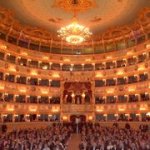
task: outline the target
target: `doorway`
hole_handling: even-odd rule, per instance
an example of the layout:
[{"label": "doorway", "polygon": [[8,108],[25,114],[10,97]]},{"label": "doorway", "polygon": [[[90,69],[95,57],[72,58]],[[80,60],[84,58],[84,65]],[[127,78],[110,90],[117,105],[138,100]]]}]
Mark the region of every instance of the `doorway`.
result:
[{"label": "doorway", "polygon": [[71,115],[70,117],[70,121],[71,123],[75,123],[76,125],[77,121],[79,123],[85,123],[86,121],[86,116],[84,115]]}]

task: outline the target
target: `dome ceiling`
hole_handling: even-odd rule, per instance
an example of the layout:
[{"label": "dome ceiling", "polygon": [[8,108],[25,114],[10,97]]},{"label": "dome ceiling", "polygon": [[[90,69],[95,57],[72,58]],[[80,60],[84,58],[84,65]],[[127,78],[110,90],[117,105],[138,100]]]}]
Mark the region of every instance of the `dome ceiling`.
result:
[{"label": "dome ceiling", "polygon": [[[94,33],[100,33],[105,31],[110,28],[123,25],[132,23],[137,17],[140,11],[141,10],[145,7],[150,7],[150,1],[148,0],[95,0],[96,4],[95,6],[83,12],[79,12],[78,17],[80,23],[86,26],[90,27],[91,31]],[[0,5],[3,7],[10,9],[14,14],[14,15],[17,20],[24,25],[27,25],[35,27],[39,27],[55,33],[60,27],[64,26],[70,22],[73,14],[64,10],[54,6],[54,4],[55,0],[4,0],[0,0]]]}]

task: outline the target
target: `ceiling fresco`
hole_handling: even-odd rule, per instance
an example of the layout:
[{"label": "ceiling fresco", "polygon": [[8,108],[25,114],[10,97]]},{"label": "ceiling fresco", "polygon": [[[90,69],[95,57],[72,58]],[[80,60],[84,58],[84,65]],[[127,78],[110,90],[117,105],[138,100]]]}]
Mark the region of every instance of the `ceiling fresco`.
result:
[{"label": "ceiling fresco", "polygon": [[[145,7],[150,7],[150,1],[148,0],[95,0],[94,3],[95,3],[93,7],[89,8],[88,10],[76,12],[80,23],[84,25],[89,27],[93,33],[100,33],[114,27],[129,24],[136,20],[140,11]],[[58,7],[54,5],[56,1],[54,0],[0,0],[0,6],[8,9],[12,11],[15,17],[21,24],[35,27],[39,27],[48,31],[52,32],[56,32],[60,27],[64,26],[70,22],[72,18],[73,14],[71,11],[67,11]]]}]

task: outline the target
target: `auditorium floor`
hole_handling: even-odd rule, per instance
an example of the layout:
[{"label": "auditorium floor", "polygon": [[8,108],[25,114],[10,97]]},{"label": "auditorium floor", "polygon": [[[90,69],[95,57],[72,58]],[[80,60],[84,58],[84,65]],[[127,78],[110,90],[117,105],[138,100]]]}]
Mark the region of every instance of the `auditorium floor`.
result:
[{"label": "auditorium floor", "polygon": [[80,134],[73,134],[69,142],[68,149],[69,150],[79,150],[79,144],[81,140],[81,138]]}]

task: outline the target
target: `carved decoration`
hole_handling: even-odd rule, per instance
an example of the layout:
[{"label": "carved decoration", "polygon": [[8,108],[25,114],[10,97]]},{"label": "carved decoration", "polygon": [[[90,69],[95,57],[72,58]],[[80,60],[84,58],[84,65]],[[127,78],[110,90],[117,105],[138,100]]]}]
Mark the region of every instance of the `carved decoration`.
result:
[{"label": "carved decoration", "polygon": [[65,0],[65,3],[64,0],[55,0],[53,7],[57,7],[62,9],[66,11],[72,12],[76,11],[77,12],[85,11],[92,8],[96,6],[96,4],[95,0]]},{"label": "carved decoration", "polygon": [[58,24],[62,22],[62,18],[49,18],[49,20],[48,18],[49,22],[56,23]]},{"label": "carved decoration", "polygon": [[97,16],[94,17],[94,18],[90,20],[92,23],[97,23],[101,21],[103,19],[101,17]]},{"label": "carved decoration", "polygon": [[8,63],[5,63],[5,69],[8,69],[9,66]]},{"label": "carved decoration", "polygon": [[[14,15],[11,11],[4,8],[0,7],[0,16],[4,19],[1,19],[0,25],[0,29],[4,34],[8,34],[17,39],[20,37],[20,33],[21,35],[21,39],[23,39],[27,41],[30,41],[34,43],[41,43],[41,38],[44,45],[50,45],[51,42],[54,45],[52,46],[60,47],[62,44],[60,39],[58,39],[57,34],[52,33],[40,28],[23,25],[18,22],[14,17]],[[92,36],[92,40],[95,41],[100,41],[100,38],[102,41],[98,43],[100,43],[106,41],[105,43],[107,43],[107,39],[108,41],[113,40],[120,40],[125,38],[134,38],[135,34],[135,32],[141,34],[145,34],[145,33],[149,28],[150,20],[149,18],[150,8],[144,8],[140,13],[136,20],[136,21],[129,25],[119,26],[112,28],[101,34],[102,33],[98,33]],[[92,42],[86,41],[88,42],[82,43],[87,46],[93,45],[92,44]],[[68,46],[67,43],[63,43],[63,45]],[[90,3],[93,3],[92,0],[88,0],[92,2]],[[78,1],[82,1],[84,0],[80,0]],[[62,1],[64,0],[59,0]],[[66,0],[69,1],[71,0]]]}]

